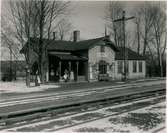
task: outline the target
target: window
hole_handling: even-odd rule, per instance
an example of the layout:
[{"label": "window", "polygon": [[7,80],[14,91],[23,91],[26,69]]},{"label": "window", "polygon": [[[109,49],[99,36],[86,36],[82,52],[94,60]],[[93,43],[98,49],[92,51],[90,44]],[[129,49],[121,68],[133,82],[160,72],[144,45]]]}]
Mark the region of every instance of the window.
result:
[{"label": "window", "polygon": [[105,52],[105,46],[103,45],[101,45],[100,50],[100,52]]},{"label": "window", "polygon": [[106,74],[107,72],[107,63],[104,61],[100,61],[99,64],[99,74]]},{"label": "window", "polygon": [[126,73],[129,73],[129,62],[127,60],[126,65]]},{"label": "window", "polygon": [[142,72],[142,61],[140,61],[139,64],[139,72]]},{"label": "window", "polygon": [[123,61],[118,61],[118,73],[122,73],[123,69]]},{"label": "window", "polygon": [[137,71],[137,61],[133,61],[133,72],[136,73]]}]

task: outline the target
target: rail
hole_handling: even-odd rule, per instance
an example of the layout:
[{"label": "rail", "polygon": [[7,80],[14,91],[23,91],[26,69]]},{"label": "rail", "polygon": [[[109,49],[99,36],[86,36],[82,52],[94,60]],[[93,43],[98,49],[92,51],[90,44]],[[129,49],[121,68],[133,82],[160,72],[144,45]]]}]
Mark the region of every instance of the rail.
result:
[{"label": "rail", "polygon": [[134,99],[138,99],[142,98],[156,95],[160,95],[165,94],[165,88],[160,88],[162,89],[146,91],[138,92],[134,92],[123,94],[107,97],[99,97],[95,99],[90,99],[82,101],[77,101],[73,102],[65,103],[59,106],[53,105],[45,107],[39,108],[34,108],[27,110],[15,112],[0,115],[0,125],[2,126],[11,125],[15,123],[38,118],[47,116],[49,114],[57,114],[80,108],[84,106],[91,106],[99,104],[105,104],[109,102],[116,103],[124,101],[128,101]]}]

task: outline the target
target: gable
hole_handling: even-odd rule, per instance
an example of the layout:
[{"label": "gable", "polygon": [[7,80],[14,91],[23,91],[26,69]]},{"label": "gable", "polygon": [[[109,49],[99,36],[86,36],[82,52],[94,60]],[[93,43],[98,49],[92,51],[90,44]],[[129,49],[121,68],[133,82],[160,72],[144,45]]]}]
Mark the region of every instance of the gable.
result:
[{"label": "gable", "polygon": [[88,56],[89,62],[94,64],[100,62],[98,61],[103,60],[109,63],[109,64],[113,64],[111,63],[114,62],[115,58],[115,51],[110,47],[106,45],[104,45],[104,52],[101,52],[101,45],[97,45],[88,50]]}]

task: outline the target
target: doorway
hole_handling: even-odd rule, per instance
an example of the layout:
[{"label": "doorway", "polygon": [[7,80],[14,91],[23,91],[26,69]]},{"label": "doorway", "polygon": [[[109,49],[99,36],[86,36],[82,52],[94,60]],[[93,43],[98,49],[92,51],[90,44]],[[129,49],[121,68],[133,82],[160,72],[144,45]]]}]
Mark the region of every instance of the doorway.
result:
[{"label": "doorway", "polygon": [[101,60],[99,63],[99,74],[107,74],[107,63],[105,61]]}]

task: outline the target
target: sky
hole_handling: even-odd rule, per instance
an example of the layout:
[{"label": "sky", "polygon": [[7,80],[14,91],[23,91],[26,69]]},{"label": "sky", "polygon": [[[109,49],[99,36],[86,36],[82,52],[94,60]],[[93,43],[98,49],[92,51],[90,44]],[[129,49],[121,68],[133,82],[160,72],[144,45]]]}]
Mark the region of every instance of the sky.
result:
[{"label": "sky", "polygon": [[[75,29],[80,31],[80,35],[81,39],[90,39],[92,38],[104,36],[105,30],[105,28],[106,20],[104,19],[106,15],[108,4],[109,6],[109,1],[81,1],[83,2],[79,1],[81,2],[73,2],[72,6],[74,7],[74,12],[71,16],[70,20],[72,23]],[[127,9],[127,13],[133,8],[134,2],[129,2],[127,3],[123,2],[127,5],[124,6],[128,5]]]},{"label": "sky", "polygon": [[70,19],[75,29],[80,31],[80,35],[81,39],[87,39],[92,38],[99,37],[103,35],[104,35],[105,27],[105,23],[104,19],[105,13],[105,7],[106,7],[108,2],[104,1],[104,2],[99,1],[97,2],[87,2],[83,1],[81,2],[74,2],[73,4],[74,10],[71,18]]},{"label": "sky", "polygon": [[[70,6],[72,6],[69,8],[72,8],[71,15],[67,16],[69,20],[74,28],[74,30],[79,30],[80,32],[81,39],[86,39],[103,36],[105,31],[105,24],[106,22],[104,18],[106,14],[107,8],[109,4],[109,1],[72,1]],[[125,2],[124,0],[124,4],[125,6],[127,11],[127,15],[130,10],[134,8],[135,5],[137,5],[137,2]],[[5,14],[7,11],[9,7],[5,2],[9,0],[2,0],[2,4],[1,8],[2,14]]]}]

